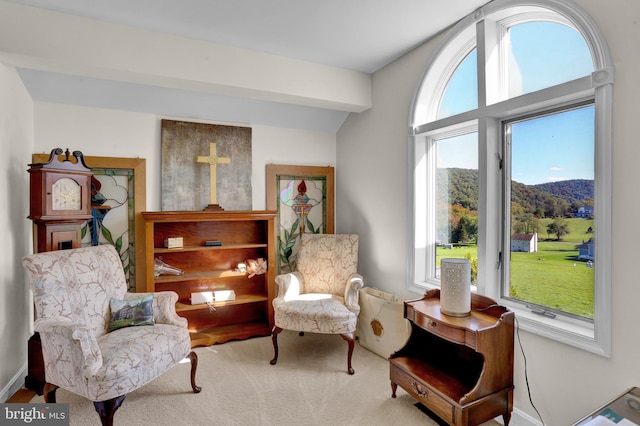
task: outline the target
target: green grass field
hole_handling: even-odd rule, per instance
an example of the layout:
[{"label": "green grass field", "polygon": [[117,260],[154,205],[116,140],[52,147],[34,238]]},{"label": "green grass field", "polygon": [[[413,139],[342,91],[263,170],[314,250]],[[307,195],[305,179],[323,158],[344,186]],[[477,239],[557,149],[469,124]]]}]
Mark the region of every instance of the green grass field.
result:
[{"label": "green grass field", "polygon": [[[587,267],[585,262],[576,261],[578,252],[577,245],[591,238],[593,234],[586,231],[593,226],[593,220],[581,219],[567,219],[569,226],[569,234],[563,236],[561,241],[555,241],[555,235],[551,235],[552,240],[547,240],[546,227],[552,220],[543,218],[539,234],[538,252],[532,253],[511,252],[511,296],[523,300],[589,318],[593,318],[594,288],[594,269]],[[469,253],[472,258],[477,258],[477,247],[473,245],[460,245],[450,249],[437,248],[437,266],[442,258],[465,258]]]}]

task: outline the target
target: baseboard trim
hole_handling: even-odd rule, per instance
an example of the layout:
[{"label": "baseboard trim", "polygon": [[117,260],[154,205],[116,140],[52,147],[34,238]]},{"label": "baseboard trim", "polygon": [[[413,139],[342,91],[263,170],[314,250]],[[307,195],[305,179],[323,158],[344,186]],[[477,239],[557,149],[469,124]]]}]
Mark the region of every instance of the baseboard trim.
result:
[{"label": "baseboard trim", "polygon": [[27,374],[27,363],[23,367],[11,380],[2,390],[0,394],[0,401],[5,402],[15,394],[18,390],[24,386],[24,379]]}]

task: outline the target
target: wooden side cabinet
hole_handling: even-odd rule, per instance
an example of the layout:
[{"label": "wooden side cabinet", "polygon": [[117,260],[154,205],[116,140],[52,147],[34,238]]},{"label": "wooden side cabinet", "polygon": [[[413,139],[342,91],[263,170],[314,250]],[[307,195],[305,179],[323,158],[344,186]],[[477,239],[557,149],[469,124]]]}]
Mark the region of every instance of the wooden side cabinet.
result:
[{"label": "wooden side cabinet", "polygon": [[509,422],[513,406],[514,313],[489,298],[475,294],[471,294],[471,314],[466,317],[453,317],[440,313],[440,290],[431,290],[422,299],[404,302],[404,316],[411,322],[412,330],[410,338],[405,346],[390,356],[390,374],[392,397],[396,396],[397,386],[401,387],[449,425],[478,425],[502,414],[506,426]]},{"label": "wooden side cabinet", "polygon": [[[174,291],[180,296],[176,308],[178,314],[188,320],[193,346],[210,345],[236,339],[270,335],[273,324],[273,311],[272,302],[275,292],[275,211],[185,211],[181,212],[143,212],[145,228],[147,291]],[[192,293],[211,292],[233,290],[236,299],[209,303],[191,304]],[[267,273],[252,276],[237,270],[238,264],[261,257],[267,261]],[[156,277],[154,273],[154,264],[156,259],[183,271],[183,275],[163,274]],[[165,248],[165,239],[182,238],[182,248]],[[215,240],[221,245],[209,246],[204,244]]]}]

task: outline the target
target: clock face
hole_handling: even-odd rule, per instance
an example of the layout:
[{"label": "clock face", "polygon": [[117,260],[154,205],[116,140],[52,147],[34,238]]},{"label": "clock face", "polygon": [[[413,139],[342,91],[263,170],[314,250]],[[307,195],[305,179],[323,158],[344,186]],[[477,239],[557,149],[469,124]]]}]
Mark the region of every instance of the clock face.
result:
[{"label": "clock face", "polygon": [[52,185],[52,206],[53,210],[81,210],[81,186],[74,180],[70,178],[61,178]]}]

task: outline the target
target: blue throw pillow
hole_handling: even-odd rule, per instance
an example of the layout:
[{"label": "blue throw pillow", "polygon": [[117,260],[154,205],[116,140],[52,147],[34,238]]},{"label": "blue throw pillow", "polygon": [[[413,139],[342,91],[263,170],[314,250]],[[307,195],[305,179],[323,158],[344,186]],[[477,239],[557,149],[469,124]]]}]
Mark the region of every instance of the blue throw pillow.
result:
[{"label": "blue throw pillow", "polygon": [[123,327],[149,325],[154,325],[153,310],[153,295],[150,294],[142,298],[124,301],[124,300],[111,299],[110,303],[111,315],[111,320],[109,326],[109,331],[113,331]]}]

